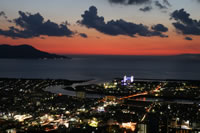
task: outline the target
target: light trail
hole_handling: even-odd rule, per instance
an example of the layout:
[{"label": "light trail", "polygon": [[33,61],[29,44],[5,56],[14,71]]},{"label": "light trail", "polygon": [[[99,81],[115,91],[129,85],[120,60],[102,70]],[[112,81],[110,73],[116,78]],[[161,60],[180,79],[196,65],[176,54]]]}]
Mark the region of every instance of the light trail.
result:
[{"label": "light trail", "polygon": [[[118,99],[121,100],[129,98],[138,96],[142,95],[146,95],[150,94],[146,91],[142,93],[139,93],[127,96],[120,98]],[[145,114],[142,118],[140,122],[143,122],[145,119],[148,113],[150,112],[154,105],[154,103],[152,103],[148,109],[147,109]],[[159,85],[151,92],[153,93],[160,89],[162,87]]]},{"label": "light trail", "polygon": [[118,99],[121,100],[129,98],[138,96],[143,95],[147,95],[149,93],[147,92],[142,92],[144,93],[139,93],[131,95],[124,97]]},{"label": "light trail", "polygon": [[[147,109],[145,114],[141,120],[140,122],[143,122],[145,119],[147,115],[151,110],[153,107],[155,103],[152,103],[148,109]],[[156,90],[158,90],[162,87],[159,85],[153,90],[153,94]]]},{"label": "light trail", "polygon": [[[147,95],[149,93],[146,91],[142,93],[139,93],[127,96],[120,98],[118,99],[121,100],[129,98],[138,96],[143,95]],[[151,92],[154,92],[160,89],[162,87],[159,85]]]}]

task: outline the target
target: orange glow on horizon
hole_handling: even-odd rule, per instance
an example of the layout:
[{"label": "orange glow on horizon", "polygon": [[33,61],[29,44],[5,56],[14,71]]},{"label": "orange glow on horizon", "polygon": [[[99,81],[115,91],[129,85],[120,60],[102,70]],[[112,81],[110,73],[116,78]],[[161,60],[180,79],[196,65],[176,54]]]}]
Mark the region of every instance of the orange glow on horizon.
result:
[{"label": "orange glow on horizon", "polygon": [[14,39],[6,37],[0,36],[1,44],[9,44],[14,45],[25,44],[29,44],[38,49],[44,51],[52,53],[61,54],[69,54],[98,55],[174,55],[187,53],[200,54],[200,50],[199,46],[200,38],[196,37],[191,37],[194,39],[191,41],[184,40],[184,36],[179,36],[175,34],[169,35],[169,38],[151,37],[135,37],[133,38],[125,36],[113,36],[105,35],[95,31],[96,30],[91,30],[88,35],[88,38],[83,38],[77,35],[73,37],[44,37],[45,39],[38,38],[26,39]]}]

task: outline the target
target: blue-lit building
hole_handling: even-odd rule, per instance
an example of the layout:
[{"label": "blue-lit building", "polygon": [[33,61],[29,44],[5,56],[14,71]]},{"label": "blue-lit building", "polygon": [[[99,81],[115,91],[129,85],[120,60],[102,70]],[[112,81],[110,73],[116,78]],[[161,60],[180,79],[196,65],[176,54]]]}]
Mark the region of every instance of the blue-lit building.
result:
[{"label": "blue-lit building", "polygon": [[121,85],[126,85],[134,82],[134,76],[127,77],[126,74],[121,82],[123,84]]}]

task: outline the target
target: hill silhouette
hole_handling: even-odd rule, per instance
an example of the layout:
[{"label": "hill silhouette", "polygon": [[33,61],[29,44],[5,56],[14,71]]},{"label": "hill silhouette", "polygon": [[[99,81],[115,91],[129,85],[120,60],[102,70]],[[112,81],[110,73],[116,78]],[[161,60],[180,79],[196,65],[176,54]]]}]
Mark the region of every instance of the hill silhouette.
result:
[{"label": "hill silhouette", "polygon": [[37,59],[52,58],[50,59],[55,58],[67,58],[69,57],[53,54],[49,53],[42,51],[41,51],[37,49],[32,46],[26,44],[14,46],[6,44],[1,44],[0,47],[0,58],[14,58],[31,59]]}]

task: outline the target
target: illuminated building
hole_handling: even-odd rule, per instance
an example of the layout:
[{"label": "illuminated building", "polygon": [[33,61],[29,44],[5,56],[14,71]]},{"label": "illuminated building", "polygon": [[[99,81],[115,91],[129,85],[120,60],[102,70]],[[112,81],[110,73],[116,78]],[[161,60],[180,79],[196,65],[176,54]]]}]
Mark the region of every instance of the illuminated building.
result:
[{"label": "illuminated building", "polygon": [[7,132],[5,133],[16,133],[16,129],[9,129],[5,131]]},{"label": "illuminated building", "polygon": [[134,131],[135,131],[136,123],[128,122],[126,123],[122,123],[121,128],[131,129],[129,130]]},{"label": "illuminated building", "polygon": [[139,130],[138,133],[147,133],[147,124],[141,124],[143,123],[137,125],[137,126]]},{"label": "illuminated building", "polygon": [[93,120],[89,120],[88,124],[90,125],[88,126],[94,127],[98,127],[98,122],[96,118],[91,119]]},{"label": "illuminated building", "polygon": [[102,106],[100,107],[98,107],[97,110],[99,112],[105,112],[105,108]]},{"label": "illuminated building", "polygon": [[126,85],[130,83],[133,83],[134,81],[134,76],[128,77],[125,75],[122,81],[121,80],[122,84],[122,85]]}]

